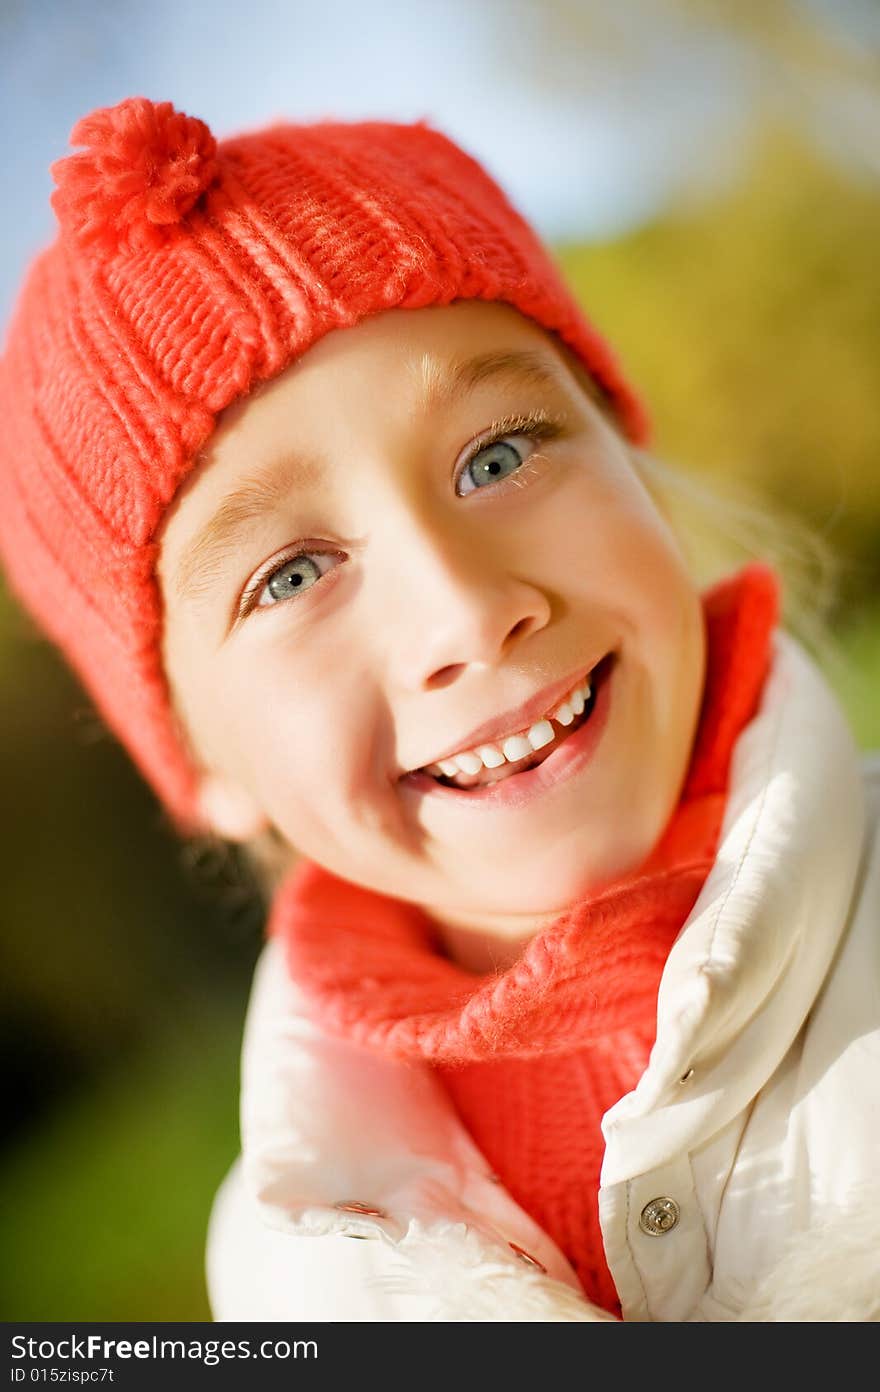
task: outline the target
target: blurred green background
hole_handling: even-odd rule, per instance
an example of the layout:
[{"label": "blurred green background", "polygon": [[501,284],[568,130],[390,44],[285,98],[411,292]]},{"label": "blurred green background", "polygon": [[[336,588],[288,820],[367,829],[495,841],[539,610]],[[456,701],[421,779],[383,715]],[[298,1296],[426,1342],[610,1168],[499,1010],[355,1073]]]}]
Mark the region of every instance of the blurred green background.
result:
[{"label": "blurred green background", "polygon": [[[0,747],[5,795],[0,806],[3,931],[0,940],[3,1065],[8,1099],[0,1175],[3,1216],[0,1315],[7,1320],[199,1320],[209,1318],[204,1276],[204,1233],[214,1191],[237,1152],[238,1054],[251,973],[262,942],[263,910],[240,861],[198,858],[172,838],[154,801],[60,660],[0,586]],[[653,118],[641,102],[648,38],[671,35],[687,74],[688,26],[711,26],[756,61],[764,77],[749,89],[749,113],[703,174],[612,235],[554,236],[559,262],[652,407],[656,451],[694,479],[753,490],[813,527],[840,561],[839,585],[829,615],[842,659],[829,672],[863,748],[880,747],[880,168],[877,120],[879,31],[872,6],[840,5],[835,22],[822,5],[635,4],[636,32],[611,26],[606,7],[592,4],[494,5],[501,55],[516,23],[529,35],[529,61],[514,77],[551,104],[570,100],[586,70],[614,75],[642,124]],[[147,70],[130,88],[165,97]],[[501,84],[510,74],[487,67],[487,81]],[[419,5],[407,12],[418,44]],[[661,47],[654,61],[659,69],[671,59]],[[862,22],[839,27],[842,13]],[[58,155],[68,132],[58,127]]]}]

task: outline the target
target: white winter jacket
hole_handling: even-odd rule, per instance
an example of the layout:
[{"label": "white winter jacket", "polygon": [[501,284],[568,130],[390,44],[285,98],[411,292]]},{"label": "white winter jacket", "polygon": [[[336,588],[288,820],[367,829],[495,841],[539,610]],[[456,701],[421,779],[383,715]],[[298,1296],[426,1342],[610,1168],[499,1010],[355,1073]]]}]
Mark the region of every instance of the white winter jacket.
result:
[{"label": "white winter jacket", "polygon": [[[880,1225],[875,1198],[880,1159],[880,754],[861,757],[837,701],[813,658],[785,631],[777,628],[760,707],[735,744],[718,856],[666,962],[658,995],[656,1042],[639,1084],[606,1113],[599,1203],[606,1256],[627,1321],[880,1320]],[[495,1179],[428,1064],[392,1061],[321,1033],[287,971],[280,941],[265,945],[255,973],[242,1047],[241,1154],[219,1189],[211,1215],[206,1253],[208,1292],[215,1321],[607,1320],[612,1318],[586,1301],[569,1261]]]}]

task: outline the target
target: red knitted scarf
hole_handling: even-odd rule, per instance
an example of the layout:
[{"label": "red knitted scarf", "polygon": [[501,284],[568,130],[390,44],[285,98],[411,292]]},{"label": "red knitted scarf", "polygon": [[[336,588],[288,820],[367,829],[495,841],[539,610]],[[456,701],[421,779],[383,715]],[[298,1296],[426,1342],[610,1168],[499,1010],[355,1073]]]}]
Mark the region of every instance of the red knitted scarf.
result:
[{"label": "red knitted scarf", "polygon": [[619,1314],[618,1296],[604,1258],[597,1201],[603,1146],[600,1124],[604,1112],[637,1084],[655,1036],[657,987],[669,949],[687,918],[714,860],[727,794],[730,759],[737,737],[755,713],[770,661],[770,639],[780,608],[776,573],[762,563],[751,563],[702,594],[708,658],[703,700],[689,768],[679,803],[647,861],[620,880],[577,902],[532,938],[516,963],[504,972],[476,976],[441,954],[431,920],[416,906],[342,880],[310,861],[301,861],[277,890],[266,933],[284,939],[289,969],[312,1003],[314,1014],[329,1032],[390,1055],[429,1061],[439,1072],[464,1123],[504,1185],[568,1256],[589,1299]]}]

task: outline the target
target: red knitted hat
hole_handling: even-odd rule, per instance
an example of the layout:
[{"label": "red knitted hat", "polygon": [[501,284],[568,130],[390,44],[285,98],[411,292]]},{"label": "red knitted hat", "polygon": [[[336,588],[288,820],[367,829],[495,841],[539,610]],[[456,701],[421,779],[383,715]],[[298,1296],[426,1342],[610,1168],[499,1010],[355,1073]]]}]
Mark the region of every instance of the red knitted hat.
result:
[{"label": "red knitted hat", "polygon": [[197,776],[180,737],[161,660],[162,595],[155,575],[160,521],[226,406],[283,370],[326,333],[386,309],[444,304],[461,299],[503,300],[561,337],[607,393],[629,438],[638,444],[648,439],[648,418],[605,343],[589,324],[541,242],[478,162],[425,122],[282,123],[217,141],[203,121],[137,96],[85,116],[72,128],[71,144],[87,147],[52,164],[59,235],[30,264],[13,312],[0,365],[0,555],[11,591],[63,653],[110,731],[121,741],[183,835],[202,829],[196,805]]}]

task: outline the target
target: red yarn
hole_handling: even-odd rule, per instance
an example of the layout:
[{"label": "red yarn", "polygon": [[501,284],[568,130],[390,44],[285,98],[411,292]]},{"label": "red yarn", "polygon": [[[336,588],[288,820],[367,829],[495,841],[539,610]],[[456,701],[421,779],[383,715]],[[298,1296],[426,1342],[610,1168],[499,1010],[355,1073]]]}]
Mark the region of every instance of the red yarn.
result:
[{"label": "red yarn", "polygon": [[531,940],[518,962],[502,974],[473,975],[440,954],[431,921],[415,906],[345,882],[310,862],[301,862],[275,894],[266,933],[284,939],[290,971],[310,999],[314,1014],[328,1031],[389,1055],[432,1061],[478,1146],[521,1206],[549,1233],[572,1263],[589,1298],[618,1313],[617,1293],[605,1261],[596,1203],[602,1157],[601,1117],[643,1073],[655,1035],[657,989],[667,954],[694,904],[714,860],[727,796],[731,755],[737,738],[754,715],[768,669],[771,633],[779,615],[779,581],[767,566],[755,562],[713,586],[702,596],[708,648],[703,704],[680,802],[653,851],[638,869],[576,904]]},{"label": "red yarn", "polygon": [[179,224],[219,173],[216,140],[204,122],[176,110],[171,102],[154,103],[145,98],[135,97],[88,114],[72,128],[70,145],[88,145],[90,150],[57,160],[49,168],[58,187],[49,199],[65,232],[107,253],[155,249],[183,234]]}]

